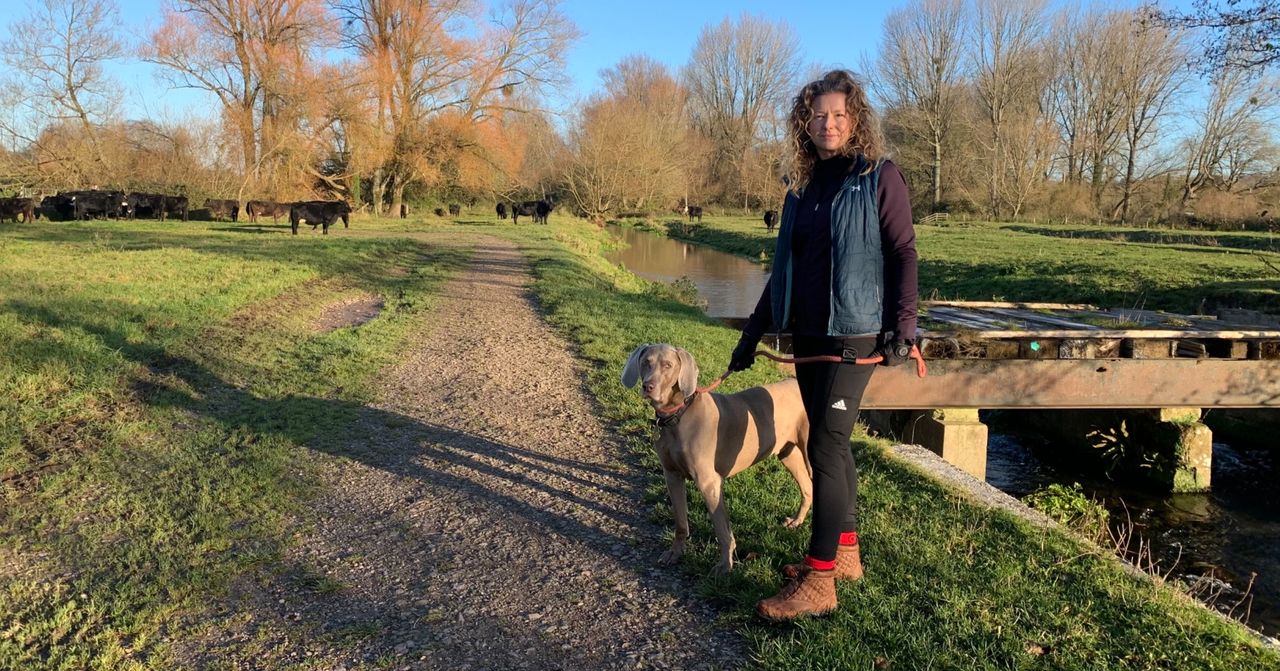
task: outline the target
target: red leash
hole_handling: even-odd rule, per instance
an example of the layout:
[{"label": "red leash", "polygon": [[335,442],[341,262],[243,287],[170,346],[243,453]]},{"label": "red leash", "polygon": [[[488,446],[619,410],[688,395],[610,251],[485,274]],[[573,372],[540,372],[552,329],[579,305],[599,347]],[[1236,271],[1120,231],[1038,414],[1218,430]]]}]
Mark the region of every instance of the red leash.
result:
[{"label": "red leash", "polygon": [[[757,350],[754,355],[766,357],[780,363],[791,364],[801,364],[819,362],[840,363],[846,361],[843,357],[835,355],[823,355],[804,357],[782,357],[763,350]],[[665,413],[657,410],[660,426],[663,421],[674,416],[678,422],[678,416],[685,408],[690,399],[697,394],[711,392],[727,379],[734,372],[728,370],[707,386],[699,388],[676,407]],[[927,373],[927,368],[922,355],[917,346],[913,344],[911,349],[910,358],[916,359],[917,377],[924,378]],[[877,355],[872,357],[862,358],[855,358],[853,362],[857,365],[869,365],[878,364],[883,361],[883,356]]]},{"label": "red leash", "polygon": [[[805,357],[781,357],[763,350],[756,350],[755,356],[764,356],[777,362],[791,364],[798,364],[818,362],[832,362],[837,363],[845,361],[842,357],[834,355],[824,355]],[[921,378],[925,377],[927,373],[927,367],[918,346],[913,343],[909,357],[916,360],[917,376]],[[854,359],[854,363],[859,365],[880,364],[883,360],[883,356],[876,355],[871,357]]]},{"label": "red leash", "polygon": [[[754,355],[766,357],[780,363],[789,364],[800,364],[820,362],[840,363],[846,360],[842,357],[835,355],[823,355],[804,357],[782,357],[763,350],[757,350]],[[927,367],[918,346],[913,344],[909,357],[916,360],[917,377],[924,378],[927,373]],[[721,376],[705,387],[698,388],[696,393],[707,393],[719,386],[733,371],[727,371]],[[878,364],[883,361],[883,356],[877,355],[865,358],[857,358],[852,362],[857,365],[869,365]]]}]

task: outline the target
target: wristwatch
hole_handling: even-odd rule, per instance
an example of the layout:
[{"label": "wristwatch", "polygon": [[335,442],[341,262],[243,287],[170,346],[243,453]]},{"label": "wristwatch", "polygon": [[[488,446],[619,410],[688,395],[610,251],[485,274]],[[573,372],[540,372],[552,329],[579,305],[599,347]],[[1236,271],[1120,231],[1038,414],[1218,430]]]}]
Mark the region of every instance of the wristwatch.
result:
[{"label": "wristwatch", "polygon": [[904,340],[899,340],[894,343],[894,356],[900,358],[908,358],[912,350],[913,344],[912,342]]}]

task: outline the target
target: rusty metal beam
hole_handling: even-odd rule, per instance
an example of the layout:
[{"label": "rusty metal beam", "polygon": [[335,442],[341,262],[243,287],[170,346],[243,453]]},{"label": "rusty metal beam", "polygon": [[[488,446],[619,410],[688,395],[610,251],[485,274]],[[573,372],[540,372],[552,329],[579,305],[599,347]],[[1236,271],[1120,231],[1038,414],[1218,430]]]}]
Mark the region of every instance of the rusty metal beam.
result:
[{"label": "rusty metal beam", "polygon": [[1109,359],[1085,360],[972,360],[931,360],[927,378],[916,378],[914,365],[878,368],[870,381],[861,407],[865,409],[998,408],[1156,408],[1181,406],[1205,408],[1280,407],[1280,360],[1171,359],[1153,360]]}]

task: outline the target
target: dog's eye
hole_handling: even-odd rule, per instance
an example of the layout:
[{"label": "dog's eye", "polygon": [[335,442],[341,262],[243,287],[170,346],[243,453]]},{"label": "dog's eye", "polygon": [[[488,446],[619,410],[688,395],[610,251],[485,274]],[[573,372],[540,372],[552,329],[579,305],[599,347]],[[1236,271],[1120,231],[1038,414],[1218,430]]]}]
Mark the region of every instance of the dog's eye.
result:
[{"label": "dog's eye", "polygon": [[671,363],[669,362],[663,362],[662,365],[663,368],[669,368],[671,367]]}]

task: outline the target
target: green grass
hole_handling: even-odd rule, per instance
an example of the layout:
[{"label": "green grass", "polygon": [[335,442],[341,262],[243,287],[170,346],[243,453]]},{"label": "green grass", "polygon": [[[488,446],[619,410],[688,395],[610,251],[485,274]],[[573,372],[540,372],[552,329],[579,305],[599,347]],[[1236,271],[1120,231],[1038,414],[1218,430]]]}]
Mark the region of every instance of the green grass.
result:
[{"label": "green grass", "polygon": [[[375,392],[377,372],[396,362],[399,349],[421,323],[440,284],[466,261],[465,239],[481,230],[516,238],[533,261],[540,304],[590,365],[588,383],[606,420],[617,426],[651,478],[646,498],[657,518],[669,523],[665,490],[650,445],[650,409],[617,382],[624,356],[640,342],[673,342],[689,349],[703,363],[703,383],[722,371],[737,335],[678,300],[680,292],[638,279],[604,260],[599,251],[608,244],[594,227],[553,216],[553,226],[498,227],[482,215],[456,225],[434,219],[359,221],[328,236],[287,236],[283,227],[125,222],[0,226],[0,493],[0,668],[87,669],[172,668],[167,639],[198,633],[202,609],[238,575],[257,570],[287,571],[296,590],[341,592],[343,585],[308,567],[288,569],[281,558],[318,485],[312,453],[327,450]],[[715,543],[698,494],[691,492],[695,544],[682,569],[699,577],[699,593],[724,609],[723,623],[745,631],[763,668],[881,668],[1275,669],[1280,658],[1259,648],[1241,628],[1222,623],[1173,591],[1127,575],[1102,554],[964,501],[858,439],[867,579],[841,588],[842,609],[832,617],[786,626],[764,626],[752,613],[754,602],[778,588],[777,566],[800,556],[808,530],[784,530],[779,523],[799,502],[788,476],[775,462],[749,471],[728,484],[741,565],[728,578],[702,578],[715,562]],[[360,327],[317,332],[316,319],[333,301],[371,294],[386,301],[382,315]],[[728,391],[776,379],[781,373],[763,363],[726,381]],[[330,634],[345,646],[378,635],[377,623],[357,624]],[[637,539],[656,559],[667,539]],[[742,217],[742,239],[756,238]]]},{"label": "green grass", "polygon": [[[1280,313],[1280,273],[1266,265],[1280,267],[1280,245],[1271,234],[1243,232],[1179,232],[1105,226],[1071,226],[972,222],[962,226],[917,226],[920,296],[932,299],[1033,301],[1091,303],[1104,308],[1140,308],[1190,314],[1222,307],[1239,307]],[[740,216],[706,216],[702,225],[683,225],[674,218],[660,219],[656,231],[755,259],[771,260],[774,242],[757,218]]]},{"label": "green grass", "polygon": [[[219,225],[97,222],[0,227],[0,474],[4,479],[0,512],[0,564],[7,568],[0,587],[0,668],[82,669],[169,668],[162,632],[181,632],[180,618],[190,616],[240,572],[278,559],[288,540],[283,521],[299,509],[316,484],[308,453],[348,422],[370,397],[374,372],[395,361],[396,349],[413,331],[441,281],[463,263],[466,251],[411,240],[253,234]],[[382,314],[362,327],[320,332],[313,325],[325,306],[343,298],[375,294],[386,302]],[[341,587],[316,576],[303,576],[302,589],[331,590]]]},{"label": "green grass", "polygon": [[[779,669],[881,668],[928,669],[1280,669],[1280,656],[1261,648],[1242,627],[1224,623],[1175,590],[1127,574],[1108,553],[960,499],[926,477],[886,456],[877,442],[860,436],[854,443],[860,466],[860,496],[867,577],[840,589],[841,609],[831,617],[778,626],[763,624],[753,613],[754,603],[779,588],[778,567],[803,555],[808,529],[785,530],[780,523],[799,503],[793,482],[775,461],[750,470],[729,482],[726,489],[742,562],[728,578],[704,577],[717,561],[714,537],[699,495],[690,487],[694,548],[681,569],[700,577],[700,593],[726,610],[724,621],[742,629],[752,642],[761,667]],[[671,523],[657,460],[651,453],[651,410],[617,380],[629,350],[644,342],[671,342],[686,348],[701,362],[703,384],[721,372],[738,334],[714,323],[696,310],[656,294],[633,277],[600,260],[594,231],[561,229],[557,241],[525,240],[539,278],[535,287],[553,322],[573,339],[582,357],[593,364],[588,383],[607,417],[616,423],[653,477],[647,494],[657,519]],[[782,374],[764,363],[731,377],[721,389],[731,391],[778,378]],[[655,560],[668,538],[650,545]]]}]

